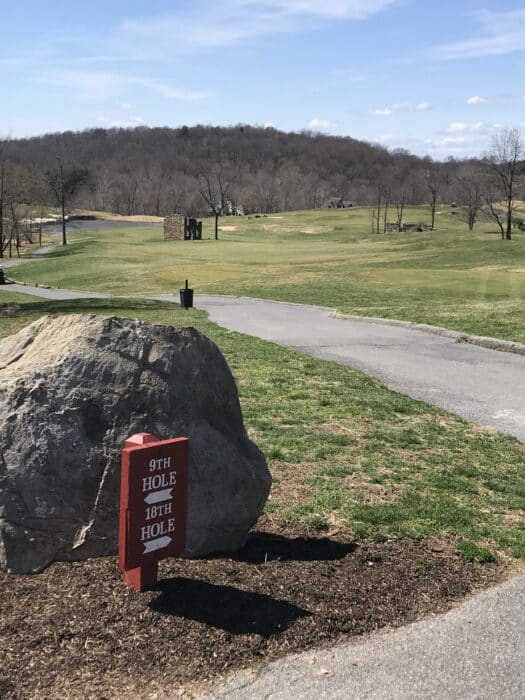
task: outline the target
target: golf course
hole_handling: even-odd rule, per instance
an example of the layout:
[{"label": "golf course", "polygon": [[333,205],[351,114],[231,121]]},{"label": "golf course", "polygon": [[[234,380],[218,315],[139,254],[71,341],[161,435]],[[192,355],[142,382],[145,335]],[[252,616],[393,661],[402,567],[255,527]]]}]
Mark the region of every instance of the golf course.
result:
[{"label": "golf course", "polygon": [[[44,314],[85,313],[130,316],[164,324],[195,326],[215,341],[225,355],[236,379],[248,432],[268,457],[273,478],[272,494],[265,515],[280,524],[299,522],[318,532],[342,532],[380,540],[391,537],[444,538],[466,559],[491,561],[501,557],[525,558],[525,448],[518,440],[470,424],[440,410],[394,392],[359,371],[298,353],[268,342],[226,330],[210,322],[201,310],[184,311],[174,305],[140,297],[178,292],[186,278],[197,292],[248,296],[333,307],[344,313],[428,323],[464,332],[524,342],[525,235],[517,230],[512,241],[503,241],[489,221],[469,232],[459,213],[448,207],[438,211],[436,231],[377,234],[370,232],[370,209],[322,210],[261,216],[222,218],[219,241],[213,240],[212,220],[205,220],[203,241],[163,241],[161,228],[149,226],[81,232],[70,237],[71,245],[55,248],[49,255],[9,271],[9,277],[26,284],[102,292],[116,298],[44,302],[28,295],[10,293],[8,285],[0,291],[1,336],[9,335]],[[427,222],[428,209],[412,207],[405,212],[408,223]]]},{"label": "golf course", "polygon": [[[164,242],[159,226],[79,233],[80,243],[55,250],[43,261],[28,264],[16,270],[16,281],[127,296],[175,293],[187,278],[197,292],[248,296],[333,307],[348,314],[399,319],[432,324],[464,332],[524,342],[523,302],[525,295],[525,234],[515,229],[512,241],[503,241],[494,223],[481,221],[471,233],[458,210],[445,207],[436,212],[436,231],[377,234],[371,232],[371,209],[362,207],[345,210],[320,210],[253,217],[224,217],[220,222],[219,241],[213,240],[213,220],[204,220],[203,242]],[[429,223],[429,210],[422,207],[406,207],[405,218],[408,223]]]}]

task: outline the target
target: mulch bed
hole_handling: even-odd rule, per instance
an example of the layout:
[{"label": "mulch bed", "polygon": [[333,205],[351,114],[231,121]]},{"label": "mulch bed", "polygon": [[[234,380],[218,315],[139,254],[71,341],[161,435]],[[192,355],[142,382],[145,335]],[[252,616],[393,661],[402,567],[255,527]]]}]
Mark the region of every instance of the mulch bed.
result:
[{"label": "mulch bed", "polygon": [[274,659],[289,653],[326,645],[388,626],[399,626],[430,613],[444,610],[471,592],[499,580],[503,574],[503,566],[465,562],[456,553],[452,542],[395,540],[378,543],[316,537],[299,528],[278,532],[263,520],[264,529],[253,534],[245,548],[236,555],[193,561],[171,559],[161,563],[158,589],[141,594],[130,591],[122,583],[114,557],[72,564],[57,563],[35,577],[0,574],[0,698],[83,698],[162,697],[165,691],[173,696],[184,688],[203,689],[221,674]]}]

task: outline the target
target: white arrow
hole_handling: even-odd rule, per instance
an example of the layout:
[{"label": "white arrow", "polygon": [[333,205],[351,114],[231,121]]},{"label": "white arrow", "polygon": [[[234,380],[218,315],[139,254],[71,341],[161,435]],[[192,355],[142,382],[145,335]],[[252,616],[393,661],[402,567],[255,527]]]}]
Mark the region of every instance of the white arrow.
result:
[{"label": "white arrow", "polygon": [[148,541],[144,543],[145,551],[144,549],[144,554],[150,553],[166,547],[172,542],[172,537],[165,536],[160,538]]},{"label": "white arrow", "polygon": [[168,489],[151,493],[146,496],[144,502],[149,505],[172,499],[172,488]]}]

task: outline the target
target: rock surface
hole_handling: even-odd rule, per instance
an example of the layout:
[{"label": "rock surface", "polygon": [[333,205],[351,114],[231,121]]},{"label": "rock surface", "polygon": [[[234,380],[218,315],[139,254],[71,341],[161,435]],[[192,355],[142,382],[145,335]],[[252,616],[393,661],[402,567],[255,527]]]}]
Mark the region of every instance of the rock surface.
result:
[{"label": "rock surface", "polygon": [[55,318],[45,317],[0,342],[0,568],[16,573],[38,572],[54,560],[76,560],[116,553],[121,448],[125,439],[136,432],[150,432],[162,439],[180,436],[190,437],[187,556],[198,556],[221,550],[235,550],[243,545],[249,528],[255,523],[268,496],[271,480],[264,456],[246,436],[235,383],[225,360],[215,344],[193,328],[176,329],[129,319],[74,315]]}]

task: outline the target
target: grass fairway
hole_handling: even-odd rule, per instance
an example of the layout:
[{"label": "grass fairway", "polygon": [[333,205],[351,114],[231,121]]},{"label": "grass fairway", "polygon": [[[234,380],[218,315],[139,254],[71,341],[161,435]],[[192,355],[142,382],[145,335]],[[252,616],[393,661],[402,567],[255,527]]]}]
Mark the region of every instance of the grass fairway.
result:
[{"label": "grass fairway", "polygon": [[498,551],[525,559],[525,446],[512,438],[474,427],[455,417],[387,389],[381,383],[356,370],[307,356],[261,340],[228,331],[208,322],[205,313],[194,310],[185,313],[177,306],[130,299],[45,302],[23,295],[5,296],[0,309],[0,336],[8,335],[44,314],[83,312],[129,316],[172,325],[194,325],[213,339],[225,354],[238,384],[243,412],[249,433],[267,455],[274,480],[271,498],[267,506],[267,516],[282,523],[301,521],[313,529],[333,534],[343,531],[379,539],[391,537],[451,538],[467,559],[491,560]]},{"label": "grass fairway", "polygon": [[[16,279],[66,288],[95,290],[115,294],[138,295],[175,292],[187,277],[198,292],[237,294],[331,306],[348,313],[430,323],[462,331],[524,342],[525,252],[525,234],[515,232],[513,241],[502,241],[492,224],[482,223],[471,234],[458,214],[447,208],[437,214],[437,231],[429,233],[370,234],[370,209],[357,208],[350,210],[320,210],[254,218],[233,217],[222,219],[221,241],[212,241],[212,221],[205,221],[203,242],[164,242],[160,228],[123,229],[80,235],[93,237],[55,252],[47,260],[27,264],[11,273]],[[429,221],[428,208],[407,208],[406,218],[409,222]]]}]

